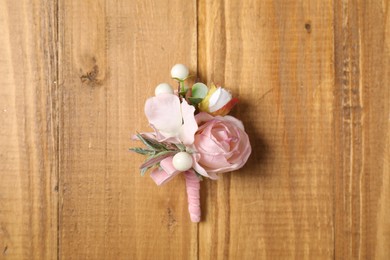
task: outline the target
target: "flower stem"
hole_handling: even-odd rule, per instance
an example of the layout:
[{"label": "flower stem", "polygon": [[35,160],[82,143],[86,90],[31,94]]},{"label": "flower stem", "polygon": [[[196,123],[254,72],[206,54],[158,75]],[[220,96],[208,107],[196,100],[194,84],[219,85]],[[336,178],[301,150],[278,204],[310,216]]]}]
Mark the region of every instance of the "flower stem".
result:
[{"label": "flower stem", "polygon": [[194,171],[191,170],[189,171],[184,172],[186,182],[186,186],[188,203],[188,208],[190,215],[191,221],[197,223],[195,222],[200,222],[201,217],[200,200],[200,181]]},{"label": "flower stem", "polygon": [[184,92],[185,91],[184,80],[182,80],[178,83],[180,83],[180,92]]}]

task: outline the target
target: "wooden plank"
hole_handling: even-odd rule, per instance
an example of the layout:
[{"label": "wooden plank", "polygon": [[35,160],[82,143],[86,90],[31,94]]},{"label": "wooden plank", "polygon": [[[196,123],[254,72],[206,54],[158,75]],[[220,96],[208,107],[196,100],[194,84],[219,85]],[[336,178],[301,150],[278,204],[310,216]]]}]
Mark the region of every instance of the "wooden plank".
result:
[{"label": "wooden plank", "polygon": [[196,3],[177,0],[168,2],[154,1],[64,1],[60,2],[59,26],[61,35],[60,57],[61,102],[60,113],[60,197],[60,259],[195,259],[197,252],[197,225],[191,223],[188,217],[184,178],[177,178],[163,187],[157,187],[149,177],[140,177],[138,167],[144,158],[127,152],[128,148],[135,145],[129,138],[137,131],[150,131],[143,110],[145,99],[154,94],[154,88],[159,82],[170,81],[170,67],[177,62],[187,64],[192,71],[196,71]]},{"label": "wooden plank", "polygon": [[55,259],[57,255],[57,208],[58,204],[56,151],[57,147],[56,92],[56,1],[0,1],[0,27],[2,31],[0,35],[0,108],[0,171],[1,175],[0,188],[0,259]]},{"label": "wooden plank", "polygon": [[388,3],[374,2],[369,4],[363,1],[339,1],[335,6],[335,38],[336,96],[337,111],[336,115],[336,157],[337,171],[335,191],[336,198],[335,203],[335,251],[336,259],[388,259],[390,252],[390,220],[389,216],[390,194],[390,141],[389,136],[390,124],[389,120],[390,110],[390,16]]},{"label": "wooden plank", "polygon": [[207,181],[202,184],[202,197],[208,196],[203,202],[206,220],[199,225],[199,259],[333,259],[334,254],[333,191],[334,162],[333,101],[334,84],[333,57],[333,1],[207,1],[201,0],[198,7],[199,25],[199,58],[198,63],[201,80],[218,82],[230,89],[241,100],[233,114],[242,119],[252,142],[253,153],[246,167],[231,174],[226,174],[217,182]]}]

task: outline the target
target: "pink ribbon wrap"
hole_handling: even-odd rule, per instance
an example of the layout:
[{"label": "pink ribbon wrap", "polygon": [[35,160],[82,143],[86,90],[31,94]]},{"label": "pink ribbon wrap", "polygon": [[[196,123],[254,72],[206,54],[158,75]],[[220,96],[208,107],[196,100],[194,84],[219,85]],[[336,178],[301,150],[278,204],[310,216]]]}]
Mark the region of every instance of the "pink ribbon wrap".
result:
[{"label": "pink ribbon wrap", "polygon": [[[192,222],[199,223],[201,218],[200,199],[200,181],[193,170],[190,170],[183,172],[185,176],[188,204],[188,208],[190,216]],[[154,169],[150,175],[154,182],[159,186],[164,184],[168,182],[180,172],[173,167],[172,161],[173,157],[172,156],[164,159],[160,162],[160,168]]]},{"label": "pink ribbon wrap", "polygon": [[190,215],[191,221],[197,223],[195,222],[200,222],[201,215],[200,202],[200,181],[199,179],[196,175],[194,171],[187,171],[185,172],[184,173],[186,182],[186,186],[188,203],[188,208]]}]

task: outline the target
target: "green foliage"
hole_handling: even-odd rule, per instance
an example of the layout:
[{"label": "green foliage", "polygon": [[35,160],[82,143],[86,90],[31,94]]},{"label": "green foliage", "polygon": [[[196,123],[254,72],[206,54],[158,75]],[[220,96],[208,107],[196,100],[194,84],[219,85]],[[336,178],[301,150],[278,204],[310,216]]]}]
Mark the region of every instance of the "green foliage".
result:
[{"label": "green foliage", "polygon": [[162,160],[177,153],[177,151],[162,151],[155,154],[156,155],[149,156],[145,162],[140,166],[140,169],[147,167],[152,167],[158,163]]},{"label": "green foliage", "polygon": [[141,176],[144,176],[145,174],[151,167],[143,167],[145,168],[141,168],[140,171]]},{"label": "green foliage", "polygon": [[188,97],[188,99],[192,105],[196,105],[200,103],[200,101],[201,103],[203,99],[201,98],[190,97],[189,99]]},{"label": "green foliage", "polygon": [[[206,96],[208,92],[208,87],[204,84],[200,82],[196,83],[192,86],[192,96],[193,98],[197,98],[203,100]],[[198,103],[200,103],[199,101]]]},{"label": "green foliage", "polygon": [[156,150],[167,150],[166,145],[157,141],[146,137],[141,135],[142,134],[137,133],[137,136],[139,139],[141,141],[149,148],[155,151]]},{"label": "green foliage", "polygon": [[129,150],[136,153],[148,156],[144,163],[140,167],[140,171],[142,176],[150,169],[158,167],[160,162],[167,157],[175,155],[177,152],[185,150],[185,146],[181,144],[176,144],[176,147],[165,143],[161,143],[153,139],[147,137],[137,132],[137,138],[147,147],[145,148],[138,147],[130,148]]},{"label": "green foliage", "polygon": [[129,148],[130,151],[140,154],[145,155],[151,155],[155,153],[155,151],[153,150],[144,149],[139,147],[132,147],[134,148]]},{"label": "green foliage", "polygon": [[182,143],[178,143],[174,145],[181,151],[185,151],[186,149],[185,145],[181,144]]}]

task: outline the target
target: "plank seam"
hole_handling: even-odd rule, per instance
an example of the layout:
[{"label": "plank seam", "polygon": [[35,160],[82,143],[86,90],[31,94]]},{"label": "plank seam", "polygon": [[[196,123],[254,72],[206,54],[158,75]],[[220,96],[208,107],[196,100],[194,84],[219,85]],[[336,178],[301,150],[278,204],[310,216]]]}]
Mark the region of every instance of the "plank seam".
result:
[{"label": "plank seam", "polygon": [[[195,0],[195,11],[196,33],[196,58],[196,75],[197,81],[199,80],[199,76],[198,72],[199,66],[199,28],[199,1],[201,0]],[[196,259],[199,260],[200,255],[199,252],[200,247],[199,246],[200,244],[199,237],[200,239],[199,224],[198,222],[196,225]]]},{"label": "plank seam", "polygon": [[61,259],[60,258],[60,197],[59,195],[61,190],[60,187],[60,159],[59,161],[60,155],[60,128],[59,124],[60,120],[59,119],[60,115],[59,106],[60,101],[59,88],[59,30],[59,0],[54,0],[54,7],[55,13],[54,17],[55,21],[55,55],[56,59],[55,64],[55,78],[56,76],[55,83],[56,81],[55,88],[55,94],[56,92],[55,98],[56,102],[55,103],[55,110],[56,116],[55,114],[56,122],[55,120],[56,134],[56,154],[55,161],[56,165],[57,185],[57,227],[57,260]]}]

